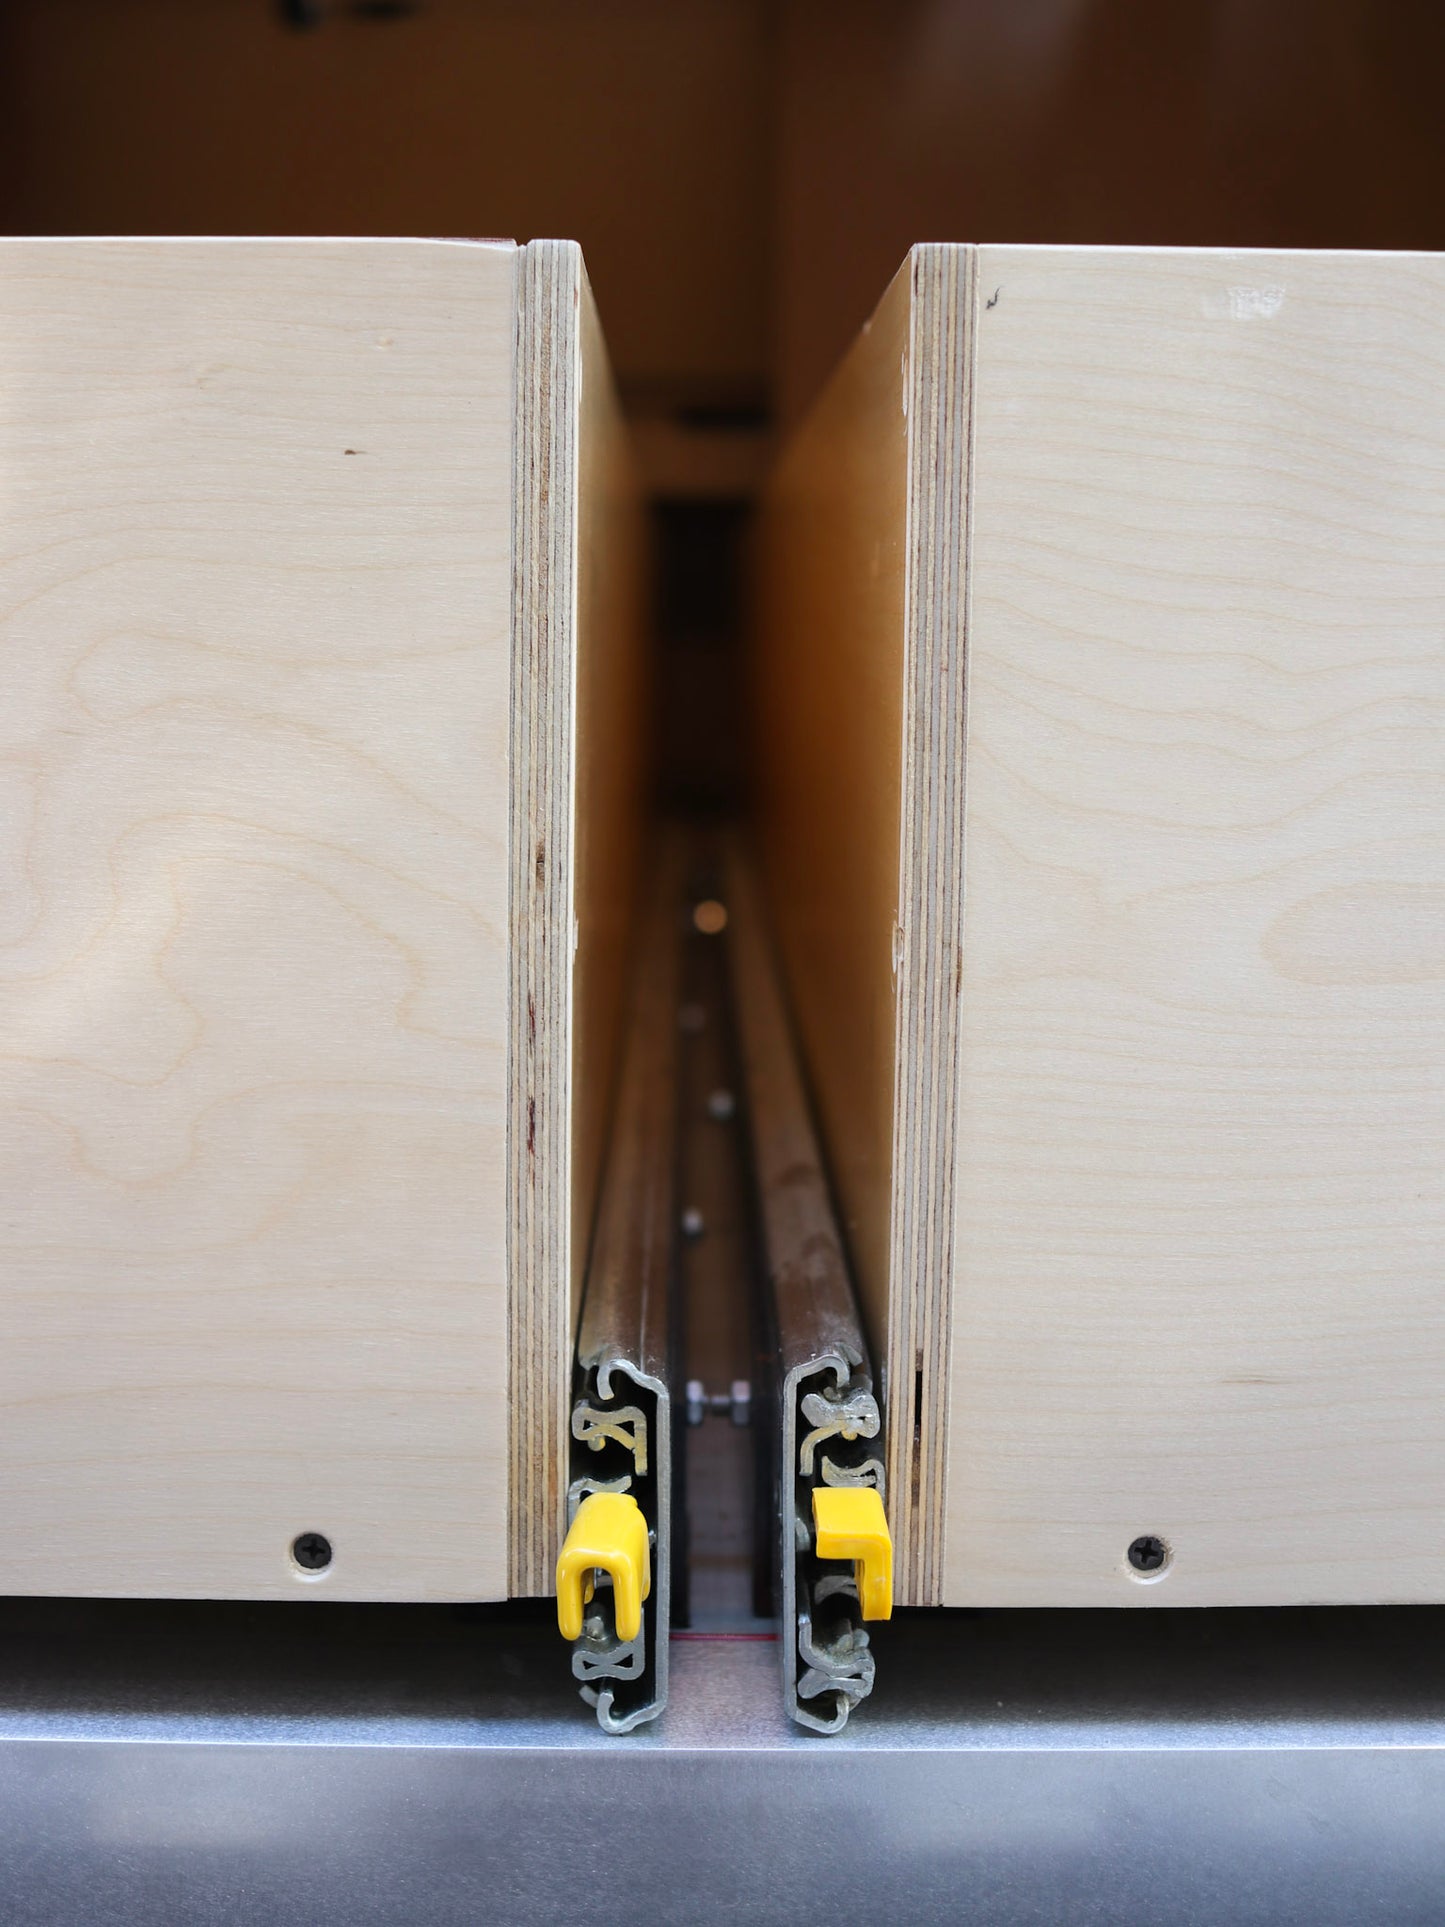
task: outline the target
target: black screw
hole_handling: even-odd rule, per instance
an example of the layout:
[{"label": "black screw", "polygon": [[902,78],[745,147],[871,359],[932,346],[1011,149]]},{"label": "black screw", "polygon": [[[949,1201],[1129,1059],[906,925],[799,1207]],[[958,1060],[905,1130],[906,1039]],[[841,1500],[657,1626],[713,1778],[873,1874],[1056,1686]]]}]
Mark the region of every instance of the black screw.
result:
[{"label": "black screw", "polygon": [[1137,1572],[1151,1573],[1161,1571],[1169,1560],[1169,1549],[1166,1542],[1156,1535],[1146,1534],[1136,1538],[1128,1547],[1127,1557],[1130,1566]]},{"label": "black screw", "polygon": [[301,1533],[292,1543],[291,1553],[296,1565],[307,1571],[322,1571],[330,1565],[333,1555],[331,1543],[324,1535],[314,1532]]}]

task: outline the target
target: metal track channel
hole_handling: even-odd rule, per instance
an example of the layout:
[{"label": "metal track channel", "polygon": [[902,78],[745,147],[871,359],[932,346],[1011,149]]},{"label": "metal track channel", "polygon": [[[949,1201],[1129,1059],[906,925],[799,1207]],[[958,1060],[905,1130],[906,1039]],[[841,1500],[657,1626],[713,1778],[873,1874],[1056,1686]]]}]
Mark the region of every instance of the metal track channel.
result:
[{"label": "metal track channel", "polygon": [[814,1549],[811,1495],[817,1485],[872,1485],[884,1496],[883,1440],[871,1364],[754,878],[739,844],[731,843],[726,863],[729,947],[762,1253],[774,1309],[780,1432],[778,1467],[778,1580],[784,1703],[789,1716],[814,1732],[837,1733],[874,1684],[874,1661],[850,1562],[819,1560]]},{"label": "metal track channel", "polygon": [[571,1423],[568,1523],[589,1493],[626,1492],[634,1496],[647,1519],[653,1580],[638,1637],[625,1641],[616,1636],[610,1584],[601,1572],[572,1657],[573,1672],[604,1731],[621,1734],[658,1717],[667,1702],[673,1495],[672,1410],[677,1130],[677,1007],[680,946],[678,869],[673,851],[665,850],[657,869],[655,893],[641,929],[616,1102],[580,1321]]}]

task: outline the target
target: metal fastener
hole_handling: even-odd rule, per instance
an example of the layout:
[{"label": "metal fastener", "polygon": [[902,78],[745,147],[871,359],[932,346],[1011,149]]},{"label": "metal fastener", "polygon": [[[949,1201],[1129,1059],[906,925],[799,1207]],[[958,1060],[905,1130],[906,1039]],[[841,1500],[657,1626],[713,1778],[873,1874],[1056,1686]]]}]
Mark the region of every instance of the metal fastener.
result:
[{"label": "metal fastener", "polygon": [[326,1569],[332,1561],[333,1553],[331,1543],[324,1535],[314,1532],[304,1532],[292,1542],[291,1555],[296,1564],[305,1571],[314,1572]]},{"label": "metal fastener", "polygon": [[1156,1535],[1146,1534],[1138,1537],[1128,1546],[1127,1556],[1129,1565],[1136,1572],[1150,1574],[1162,1571],[1169,1562],[1170,1550],[1166,1541]]}]

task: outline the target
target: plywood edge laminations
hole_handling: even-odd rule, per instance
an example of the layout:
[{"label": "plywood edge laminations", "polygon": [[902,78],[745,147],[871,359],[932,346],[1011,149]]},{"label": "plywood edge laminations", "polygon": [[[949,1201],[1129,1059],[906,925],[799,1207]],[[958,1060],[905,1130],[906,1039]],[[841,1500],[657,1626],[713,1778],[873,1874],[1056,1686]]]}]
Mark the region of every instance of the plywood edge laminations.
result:
[{"label": "plywood edge laminations", "polygon": [[569,1391],[570,1167],[571,939],[574,921],[572,748],[575,711],[579,327],[581,255],[575,244],[543,241],[523,247],[518,257],[514,410],[511,987],[509,1100],[510,1592],[521,1596],[546,1591],[565,1479],[565,1415]]},{"label": "plywood edge laminations", "polygon": [[573,242],[541,240],[519,251],[515,358],[513,595],[510,1192],[510,1590],[515,1597],[550,1593],[563,1523],[573,1344],[614,1072],[639,839],[640,509],[625,449],[625,435],[580,249]]},{"label": "plywood edge laminations", "polygon": [[957,1007],[960,987],[965,581],[973,250],[955,245],[913,249],[866,328],[785,450],[763,498],[753,676],[758,719],[758,850],[772,918],[871,1341],[881,1362],[888,1431],[887,1476],[899,1603],[938,1602],[948,1380]]},{"label": "plywood edge laminations", "polygon": [[963,985],[964,828],[968,543],[971,460],[971,370],[975,250],[931,243],[912,249],[908,390],[907,565],[904,620],[904,698],[892,1231],[888,1317],[888,1476],[891,1522],[899,1552],[900,1597],[912,1604],[938,1604],[942,1596],[952,1302],[959,1016]]}]

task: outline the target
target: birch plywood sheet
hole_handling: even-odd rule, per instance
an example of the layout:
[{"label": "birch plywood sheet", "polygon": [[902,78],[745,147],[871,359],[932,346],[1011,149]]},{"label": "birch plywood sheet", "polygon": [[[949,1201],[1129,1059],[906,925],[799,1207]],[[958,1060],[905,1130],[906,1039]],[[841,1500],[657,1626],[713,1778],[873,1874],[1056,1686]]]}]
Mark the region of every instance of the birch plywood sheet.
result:
[{"label": "birch plywood sheet", "polygon": [[886,1424],[887,1490],[899,1603],[928,1605],[939,1600],[954,1137],[954,1034],[960,964],[959,844],[962,806],[963,663],[959,635],[964,558],[969,252],[959,248],[917,248],[783,459],[765,499],[755,680],[759,719],[760,853],[871,1341],[880,1358]]},{"label": "birch plywood sheet", "polygon": [[[945,1598],[951,1603],[1196,1604],[1445,1599],[1445,261],[1435,257],[1074,252],[981,249],[975,377],[964,950]],[[1172,1564],[1143,1580],[1124,1557],[1140,1533],[1168,1541]]]},{"label": "birch plywood sheet", "polygon": [[[447,1598],[506,1592],[506,1103],[513,248],[434,243],[16,242],[0,247],[0,1437],[0,1592]],[[288,1547],[305,1530],[329,1536],[335,1560],[318,1580],[298,1572]]]},{"label": "birch plywood sheet", "polygon": [[[902,1601],[976,1605],[1285,1603],[1445,1598],[1445,461],[1445,264],[1439,257],[919,247],[783,462],[767,506],[761,659],[763,851],[817,1102],[886,1379],[890,1508]],[[825,942],[813,941],[809,892],[823,875],[844,878]],[[1145,1536],[1165,1543],[1167,1564],[1137,1573],[1126,1551]],[[898,417],[861,401],[889,394],[908,423],[901,474]],[[878,1102],[880,1013],[892,1104]]]},{"label": "birch plywood sheet", "polygon": [[753,675],[759,722],[759,785],[765,833],[759,847],[817,1103],[827,1123],[833,1171],[874,1340],[881,1349],[887,1332],[892,1141],[896,1047],[896,960],[903,765],[903,646],[907,589],[908,388],[912,276],[900,274],[804,429],[787,450],[765,496],[760,552],[760,628]]},{"label": "birch plywood sheet", "polygon": [[518,317],[514,578],[511,1136],[510,1592],[519,1596],[550,1593],[563,1531],[574,1340],[613,1092],[627,950],[633,918],[642,808],[640,743],[644,716],[641,503],[581,249],[573,242],[537,241],[521,250]]}]

